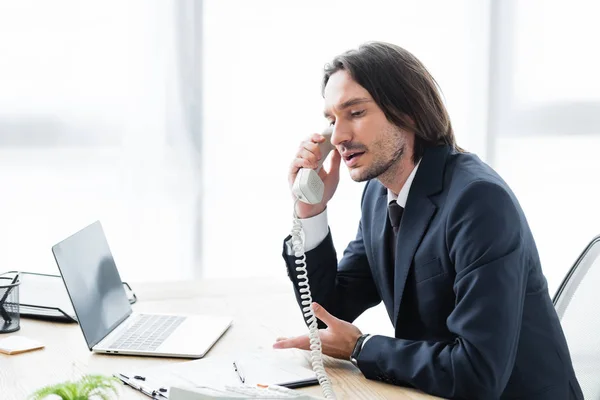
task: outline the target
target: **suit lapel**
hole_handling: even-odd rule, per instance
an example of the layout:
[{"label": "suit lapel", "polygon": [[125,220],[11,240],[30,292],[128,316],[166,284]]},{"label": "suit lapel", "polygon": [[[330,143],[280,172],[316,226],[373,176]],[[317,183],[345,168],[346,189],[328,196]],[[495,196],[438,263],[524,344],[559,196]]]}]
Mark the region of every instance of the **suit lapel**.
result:
[{"label": "suit lapel", "polygon": [[430,197],[435,194],[439,193],[442,189],[446,159],[450,149],[447,145],[426,149],[412,184],[408,197],[405,209],[403,214],[396,244],[396,251],[394,287],[394,308],[393,321],[395,327],[407,279],[417,249],[437,209]]},{"label": "suit lapel", "polygon": [[407,277],[417,248],[436,210],[436,206],[427,198],[419,198],[412,202],[407,204],[402,219],[396,245],[396,250],[394,292],[394,323],[397,319],[399,310],[402,299]]}]

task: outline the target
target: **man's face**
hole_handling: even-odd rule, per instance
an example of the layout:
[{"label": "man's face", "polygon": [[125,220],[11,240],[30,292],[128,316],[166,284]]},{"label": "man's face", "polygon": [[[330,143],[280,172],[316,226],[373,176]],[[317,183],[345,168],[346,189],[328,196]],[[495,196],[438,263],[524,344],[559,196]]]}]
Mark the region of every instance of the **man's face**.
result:
[{"label": "man's face", "polygon": [[383,112],[374,101],[367,90],[354,81],[346,70],[341,70],[330,76],[324,91],[325,108],[324,115],[333,126],[332,144],[336,146],[349,170],[351,178],[355,181],[360,182],[376,178],[388,171],[392,166],[396,166],[408,149],[407,144],[407,134],[387,120]]}]

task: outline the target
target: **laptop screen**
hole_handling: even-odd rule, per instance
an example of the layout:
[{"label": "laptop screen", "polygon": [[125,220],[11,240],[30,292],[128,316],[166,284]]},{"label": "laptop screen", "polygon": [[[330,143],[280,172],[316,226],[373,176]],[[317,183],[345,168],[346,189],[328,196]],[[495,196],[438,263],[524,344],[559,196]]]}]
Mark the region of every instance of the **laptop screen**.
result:
[{"label": "laptop screen", "polygon": [[52,247],[53,254],[64,281],[65,285],[84,336],[90,350],[126,318],[132,311],[100,222],[97,221]]}]

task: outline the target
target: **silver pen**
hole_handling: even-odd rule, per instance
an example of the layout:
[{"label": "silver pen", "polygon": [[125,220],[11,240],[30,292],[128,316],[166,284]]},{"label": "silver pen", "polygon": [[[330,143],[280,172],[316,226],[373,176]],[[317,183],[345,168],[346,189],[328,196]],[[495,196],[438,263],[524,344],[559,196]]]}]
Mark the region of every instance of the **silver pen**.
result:
[{"label": "silver pen", "polygon": [[246,383],[245,382],[245,377],[239,365],[239,363],[236,363],[234,360],[233,365],[234,369],[238,376],[242,384]]}]

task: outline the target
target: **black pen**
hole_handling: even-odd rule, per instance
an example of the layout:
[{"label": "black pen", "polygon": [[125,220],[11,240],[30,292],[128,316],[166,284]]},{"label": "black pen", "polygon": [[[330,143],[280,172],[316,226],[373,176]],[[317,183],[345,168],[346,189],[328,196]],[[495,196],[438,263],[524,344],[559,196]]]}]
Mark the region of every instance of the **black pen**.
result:
[{"label": "black pen", "polygon": [[233,363],[233,365],[234,369],[238,376],[242,384],[246,383],[245,382],[245,377],[243,373],[240,368],[239,363],[236,364],[235,360]]},{"label": "black pen", "polygon": [[312,379],[303,380],[284,384],[281,384],[281,386],[291,389],[301,388],[311,386],[318,385],[318,379],[314,378],[310,378]]},{"label": "black pen", "polygon": [[[4,307],[5,302],[9,294],[15,286],[11,286],[9,287],[8,287],[4,295],[0,301],[0,311],[5,322],[8,323],[12,322],[12,320]],[[19,273],[17,273],[14,277],[10,285],[13,285],[18,281],[19,277]]]},{"label": "black pen", "polygon": [[[4,303],[4,302],[8,296],[13,287],[9,287],[0,301],[0,303]],[[13,285],[18,281],[19,277],[19,273],[17,273],[9,285]]]}]

